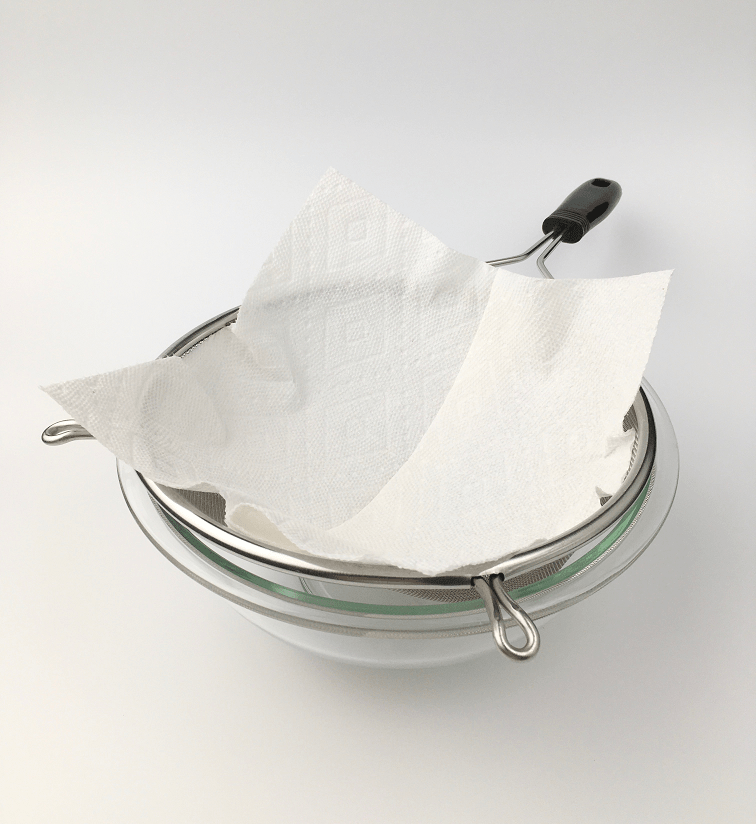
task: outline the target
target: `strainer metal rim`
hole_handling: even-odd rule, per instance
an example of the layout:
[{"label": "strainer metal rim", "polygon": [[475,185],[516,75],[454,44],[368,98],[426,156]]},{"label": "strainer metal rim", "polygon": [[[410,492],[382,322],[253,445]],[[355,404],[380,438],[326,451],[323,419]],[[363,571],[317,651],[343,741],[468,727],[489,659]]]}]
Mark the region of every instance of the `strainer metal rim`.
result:
[{"label": "strainer metal rim", "polygon": [[[598,535],[617,521],[641,493],[651,473],[656,453],[656,430],[649,402],[641,386],[633,404],[638,426],[637,456],[620,488],[595,514],[561,535],[539,545],[511,553],[496,560],[463,567],[438,576],[429,576],[416,571],[385,565],[338,561],[294,553],[247,539],[225,526],[210,521],[191,505],[179,503],[167,493],[164,487],[138,473],[138,477],[157,505],[191,529],[231,551],[245,556],[274,569],[332,580],[376,586],[425,588],[470,586],[473,578],[502,574],[506,578],[535,569],[564,556]],[[235,307],[212,318],[191,330],[162,353],[161,357],[181,356],[206,337],[234,322],[240,307]]]}]

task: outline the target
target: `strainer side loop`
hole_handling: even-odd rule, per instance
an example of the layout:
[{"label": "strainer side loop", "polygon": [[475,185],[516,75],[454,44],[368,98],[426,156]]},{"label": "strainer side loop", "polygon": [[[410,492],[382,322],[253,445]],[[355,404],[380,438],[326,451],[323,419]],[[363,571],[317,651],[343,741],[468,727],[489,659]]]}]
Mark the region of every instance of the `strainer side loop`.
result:
[{"label": "strainer side loop", "polygon": [[67,419],[52,424],[44,430],[41,437],[43,442],[47,445],[62,445],[75,440],[92,439],[93,437],[88,431],[74,420]]},{"label": "strainer side loop", "polygon": [[[503,575],[499,574],[491,577],[490,582],[481,577],[473,579],[473,584],[483,600],[490,621],[494,639],[499,649],[512,660],[525,661],[535,656],[540,646],[540,636],[536,625],[524,610],[514,601],[509,596],[503,588]],[[521,647],[514,647],[507,639],[505,621],[502,612],[510,616],[522,630],[525,636],[525,644]]]}]

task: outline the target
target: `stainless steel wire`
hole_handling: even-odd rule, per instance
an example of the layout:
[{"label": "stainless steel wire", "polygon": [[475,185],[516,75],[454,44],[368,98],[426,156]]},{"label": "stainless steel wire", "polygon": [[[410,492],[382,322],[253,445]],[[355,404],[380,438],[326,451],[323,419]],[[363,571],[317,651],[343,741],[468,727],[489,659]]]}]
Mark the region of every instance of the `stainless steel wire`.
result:
[{"label": "stainless steel wire", "polygon": [[549,245],[537,259],[537,267],[544,277],[550,279],[555,279],[546,266],[545,261],[546,259],[562,241],[564,233],[551,232],[546,234],[533,245],[523,253],[519,255],[495,260],[487,261],[489,265],[497,267],[521,262],[527,259],[545,244],[550,241]]},{"label": "stainless steel wire", "polygon": [[554,279],[553,276],[547,268],[545,262],[546,258],[552,253],[562,240],[564,233],[564,231],[554,238],[549,245],[539,257],[537,260],[537,266],[545,278]]},{"label": "stainless steel wire", "polygon": [[546,234],[527,250],[522,254],[510,257],[488,261],[487,262],[489,265],[497,267],[520,262],[525,260],[530,257],[533,253],[545,244],[549,240],[553,237],[554,233],[550,233]]}]

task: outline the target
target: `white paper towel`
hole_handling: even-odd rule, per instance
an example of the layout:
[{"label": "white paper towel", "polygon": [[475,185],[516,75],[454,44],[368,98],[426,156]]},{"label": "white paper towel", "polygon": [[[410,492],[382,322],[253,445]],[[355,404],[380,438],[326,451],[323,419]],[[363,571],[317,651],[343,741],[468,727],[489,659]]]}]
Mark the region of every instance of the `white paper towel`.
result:
[{"label": "white paper towel", "polygon": [[604,280],[550,281],[521,277],[455,252],[332,169],[322,179],[254,281],[233,327],[222,330],[187,354],[49,387],[45,390],[110,450],[152,479],[169,486],[215,488],[226,498],[228,524],[247,535],[278,529],[300,550],[338,559],[386,563],[433,574],[498,557],[563,532],[598,509],[598,495],[616,491],[628,466],[633,436],[622,433],[622,420],[636,393],[651,346],[669,278],[668,272]]}]

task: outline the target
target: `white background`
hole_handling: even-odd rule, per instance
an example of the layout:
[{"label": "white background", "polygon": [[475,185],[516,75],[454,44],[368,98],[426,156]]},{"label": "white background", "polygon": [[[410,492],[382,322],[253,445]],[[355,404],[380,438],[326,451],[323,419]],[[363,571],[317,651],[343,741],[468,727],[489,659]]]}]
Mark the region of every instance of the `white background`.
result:
[{"label": "white background", "polygon": [[[144,2],[5,0],[1,24],[3,523],[0,575],[0,820],[7,822],[444,822],[508,820],[523,822],[751,822],[756,812],[754,706],[754,386],[753,365],[756,94],[754,90],[756,7],[747,0],[374,2],[283,0]],[[665,401],[679,436],[682,466],[678,497],[661,535],[625,576],[546,626],[538,659],[518,666],[495,654],[470,665],[423,671],[371,671],[322,661],[265,636],[167,562],[142,536],[120,497],[111,456],[93,442],[49,450],[38,441],[43,427],[64,415],[36,386],[147,360],[196,323],[239,302],[255,273],[324,170],[332,165],[460,251],[485,259],[518,253],[540,236],[540,222],[577,184],[596,175],[617,179],[625,194],[611,217],[576,246],[561,246],[550,260],[556,277],[605,277],[676,268],[646,377]]]}]

